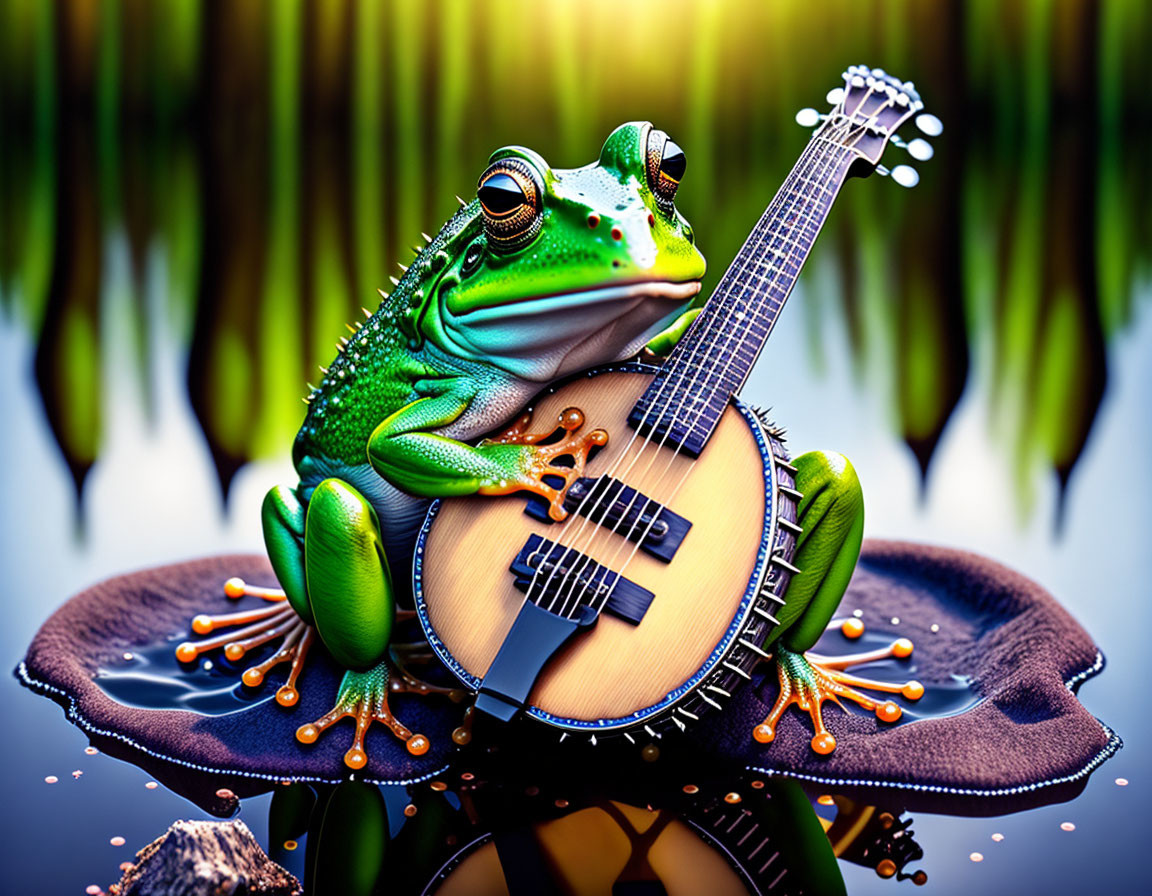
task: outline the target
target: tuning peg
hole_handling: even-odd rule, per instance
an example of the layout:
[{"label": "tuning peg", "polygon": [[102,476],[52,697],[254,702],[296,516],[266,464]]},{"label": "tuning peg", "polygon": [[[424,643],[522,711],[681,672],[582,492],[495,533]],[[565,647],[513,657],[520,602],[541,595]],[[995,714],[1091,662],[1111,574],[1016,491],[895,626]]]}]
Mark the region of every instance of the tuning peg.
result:
[{"label": "tuning peg", "polygon": [[829,91],[826,96],[826,101],[833,105],[838,105],[843,99],[845,95],[845,92],[843,88],[837,87]]},{"label": "tuning peg", "polygon": [[932,158],[934,154],[934,149],[929,143],[921,138],[916,138],[908,142],[906,142],[897,135],[891,136],[891,143],[895,146],[906,150],[915,159],[919,161],[926,161]]},{"label": "tuning peg", "polygon": [[817,125],[820,120],[820,115],[816,109],[812,108],[803,108],[796,114],[795,119],[798,124],[804,127],[813,127]]},{"label": "tuning peg", "polygon": [[890,170],[893,181],[906,188],[910,188],[916,186],[919,181],[919,175],[917,171],[909,166],[905,165],[899,165]]},{"label": "tuning peg", "polygon": [[910,155],[915,159],[919,161],[926,161],[932,158],[934,154],[934,150],[931,144],[921,138],[915,138],[907,143],[905,147]]},{"label": "tuning peg", "polygon": [[924,113],[917,116],[915,120],[916,125],[922,132],[928,136],[939,136],[943,130],[943,125],[939,118],[929,113]]}]

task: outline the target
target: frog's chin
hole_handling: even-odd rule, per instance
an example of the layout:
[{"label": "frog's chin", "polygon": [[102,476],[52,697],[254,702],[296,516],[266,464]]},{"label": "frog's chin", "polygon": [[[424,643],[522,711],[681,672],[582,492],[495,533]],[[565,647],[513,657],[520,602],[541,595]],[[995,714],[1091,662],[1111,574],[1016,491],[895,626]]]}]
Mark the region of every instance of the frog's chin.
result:
[{"label": "frog's chin", "polygon": [[546,296],[538,296],[455,315],[445,310],[441,313],[441,335],[452,343],[441,347],[453,353],[497,366],[522,379],[545,383],[579,370],[631,357],[679,315],[700,289],[700,280],[683,281],[649,281]]}]

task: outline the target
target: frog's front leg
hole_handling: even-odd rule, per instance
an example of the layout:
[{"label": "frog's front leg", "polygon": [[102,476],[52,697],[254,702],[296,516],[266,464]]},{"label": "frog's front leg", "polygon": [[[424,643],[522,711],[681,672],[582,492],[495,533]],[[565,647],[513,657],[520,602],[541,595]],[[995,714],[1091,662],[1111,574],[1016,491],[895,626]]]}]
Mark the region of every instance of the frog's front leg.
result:
[{"label": "frog's front leg", "polygon": [[680,315],[665,329],[653,337],[645,346],[645,351],[659,358],[668,356],[685,334],[702,310],[702,305],[688,309]]},{"label": "frog's front leg", "polygon": [[[533,415],[526,413],[501,434],[474,446],[428,431],[451,424],[467,410],[467,397],[450,392],[439,396],[418,399],[384,421],[373,433],[367,450],[374,469],[391,482],[408,492],[427,497],[445,497],[470,494],[500,495],[525,490],[544,496],[550,503],[550,515],[559,521],[567,515],[561,504],[566,488],[582,474],[590,449],[607,444],[608,436],[602,428],[580,433],[585,421],[582,411],[570,407],[537,432],[528,432]],[[539,444],[561,428],[568,434],[555,443]],[[566,455],[574,459],[570,466],[555,462]],[[563,484],[553,485],[546,478],[557,477]]]},{"label": "frog's front leg", "polygon": [[[902,711],[894,702],[873,700],[855,687],[898,693],[915,700],[924,692],[917,682],[895,685],[866,680],[844,673],[845,668],[887,656],[908,656],[913,646],[906,638],[896,641],[885,651],[830,659],[808,653],[829,625],[850,581],[861,548],[863,528],[863,500],[859,481],[850,463],[841,455],[828,452],[811,452],[794,459],[796,487],[803,495],[798,508],[798,524],[802,527],[793,564],[802,571],[793,576],[780,612],[774,654],[780,690],[771,712],[752,732],[757,741],[765,743],[773,741],[778,720],[793,702],[810,715],[815,731],[811,744],[816,753],[828,754],[836,747],[836,739],[823,725],[822,704],[827,700],[850,699],[889,723],[898,720]],[[854,618],[843,625],[846,636],[859,636],[864,628]]]}]

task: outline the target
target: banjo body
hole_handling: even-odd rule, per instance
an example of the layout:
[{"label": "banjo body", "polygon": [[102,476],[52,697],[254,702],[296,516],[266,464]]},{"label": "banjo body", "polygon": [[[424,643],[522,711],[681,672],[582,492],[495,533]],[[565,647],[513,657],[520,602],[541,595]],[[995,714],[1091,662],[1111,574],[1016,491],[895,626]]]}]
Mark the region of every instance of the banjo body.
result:
[{"label": "banjo body", "polygon": [[[433,649],[465,686],[478,691],[527,597],[516,585],[509,565],[533,535],[567,544],[653,595],[638,624],[601,611],[591,627],[575,635],[543,667],[523,708],[526,715],[567,732],[603,736],[688,726],[702,713],[723,704],[765,654],[761,646],[774,626],[790,572],[795,541],[796,497],[784,447],[755,412],[735,398],[724,412],[706,451],[695,459],[637,434],[628,424],[629,412],[652,381],[658,368],[636,363],[595,369],[549,388],[530,405],[535,430],[573,406],[583,412],[585,427],[607,430],[608,443],[586,463],[585,476],[594,478],[613,470],[630,487],[691,523],[671,559],[654,556],[587,515],[555,523],[526,512],[529,499],[522,495],[457,497],[438,501],[430,509],[416,547],[413,580],[417,614]],[[560,537],[567,522],[571,537]]]}]

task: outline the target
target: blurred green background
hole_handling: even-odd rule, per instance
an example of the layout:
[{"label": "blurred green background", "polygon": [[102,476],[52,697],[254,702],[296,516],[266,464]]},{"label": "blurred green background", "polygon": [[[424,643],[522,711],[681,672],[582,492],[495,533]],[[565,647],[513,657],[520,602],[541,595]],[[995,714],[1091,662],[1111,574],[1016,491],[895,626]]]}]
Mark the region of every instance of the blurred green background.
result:
[{"label": "blurred green background", "polygon": [[[1036,511],[1036,483],[1050,472],[1064,489],[1073,475],[1106,392],[1110,346],[1134,318],[1134,297],[1149,278],[1152,182],[1152,5],[1140,0],[956,0],[716,2],[637,0],[394,0],[220,0],[0,0],[0,295],[3,310],[33,341],[35,380],[52,433],[75,481],[78,511],[86,477],[108,440],[109,352],[130,359],[145,415],[153,413],[152,356],[166,340],[186,351],[188,395],[218,471],[223,497],[236,472],[251,459],[286,455],[303,413],[304,383],[334,354],[334,343],[424,231],[434,232],[471,191],[490,151],[509,142],[531,145],[558,168],[589,163],[612,127],[631,118],[651,119],[686,148],[689,169],[676,203],[694,224],[714,282],[804,145],[795,110],[824,103],[845,64],[867,62],[912,80],[946,128],[916,190],[848,187],[815,254],[822,260],[803,304],[809,367],[818,374],[829,352],[820,321],[842,318],[859,388],[886,395],[887,427],[909,447],[926,479],[938,442],[966,388],[986,388],[990,431],[1016,486],[1013,505],[1021,519]],[[127,301],[129,327],[112,330],[108,308]]]}]

